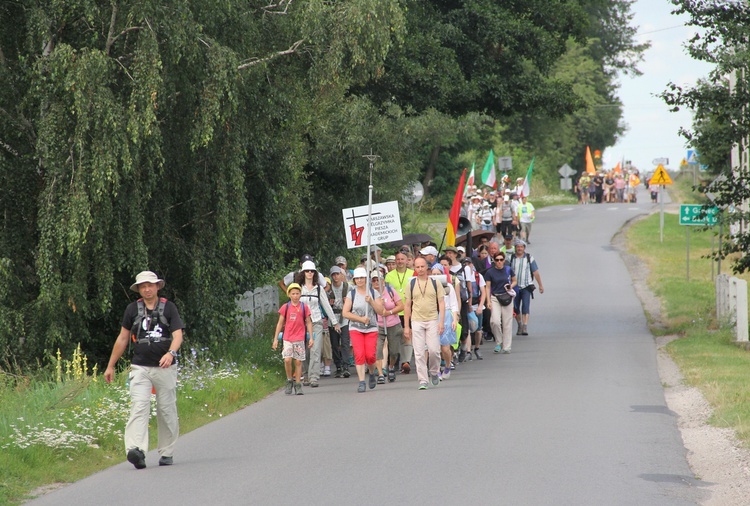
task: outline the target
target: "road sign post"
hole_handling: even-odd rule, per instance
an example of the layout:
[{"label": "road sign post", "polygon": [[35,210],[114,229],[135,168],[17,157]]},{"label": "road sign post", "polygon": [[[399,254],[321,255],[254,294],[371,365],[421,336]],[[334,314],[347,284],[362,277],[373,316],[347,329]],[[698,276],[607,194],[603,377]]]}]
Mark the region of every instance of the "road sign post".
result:
[{"label": "road sign post", "polygon": [[571,168],[568,164],[564,164],[557,172],[563,177],[560,181],[560,190],[572,190],[572,183],[571,176],[576,175],[577,171]]},{"label": "road sign post", "polygon": [[717,214],[719,208],[705,206],[705,211],[703,205],[699,204],[683,204],[680,206],[679,225],[686,225],[686,267],[687,281],[689,281],[689,262],[690,226],[712,226],[716,224],[718,220]]},{"label": "road sign post", "polygon": [[510,172],[512,169],[512,157],[498,157],[497,161],[498,167],[499,172]]},{"label": "road sign post", "polygon": [[693,178],[693,185],[696,186],[697,170],[700,164],[699,161],[700,156],[697,150],[693,149],[688,149],[686,158],[687,160],[687,164],[692,168]]},{"label": "road sign post", "polygon": [[674,183],[661,162],[665,160],[668,164],[668,159],[664,158],[659,159],[655,159],[654,163],[659,162],[655,171],[651,178],[649,180],[649,185],[654,184],[661,186],[660,205],[660,242],[663,242],[664,218],[664,200],[663,193],[665,189],[665,185],[670,185]]}]

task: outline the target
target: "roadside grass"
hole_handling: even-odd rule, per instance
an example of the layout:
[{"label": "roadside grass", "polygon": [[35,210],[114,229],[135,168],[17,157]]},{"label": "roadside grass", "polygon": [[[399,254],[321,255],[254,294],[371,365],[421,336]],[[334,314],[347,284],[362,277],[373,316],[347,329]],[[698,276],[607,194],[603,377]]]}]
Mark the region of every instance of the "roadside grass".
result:
[{"label": "roadside grass", "polygon": [[[733,342],[734,336],[730,329],[718,324],[715,312],[715,287],[712,279],[711,260],[704,257],[711,251],[712,231],[690,226],[690,275],[688,280],[687,271],[686,226],[680,226],[677,214],[664,214],[664,241],[660,242],[658,212],[630,227],[627,233],[629,251],[648,265],[650,273],[650,288],[662,300],[665,312],[661,317],[667,329],[652,327],[655,334],[678,334],[682,337],[670,343],[667,350],[681,369],[687,384],[699,388],[715,410],[709,422],[717,427],[733,428],[744,446],[750,446],[750,383],[747,379],[750,368],[750,353]],[[730,258],[721,263],[723,272],[729,270]],[[700,199],[690,195],[689,202],[699,203]],[[746,273],[737,277],[748,280],[750,276]]]},{"label": "roadside grass", "polygon": [[[708,198],[703,194],[699,192],[693,191],[694,180],[692,172],[679,172],[672,176],[673,184],[668,186],[667,190],[673,202],[686,203],[703,203],[708,201]],[[700,186],[704,181],[702,178],[702,173],[697,173],[695,180],[695,185]]]},{"label": "roadside grass", "polygon": [[[107,385],[101,376],[86,370],[83,375],[64,374],[59,382],[53,373],[38,373],[34,377],[0,374],[0,474],[0,504],[16,504],[32,498],[34,490],[45,485],[72,482],[125,460],[122,438],[129,411],[129,395],[125,386],[126,372],[119,372],[112,384]],[[191,348],[188,337],[181,350],[178,397],[181,433],[186,433],[262,399],[283,385],[281,358],[270,349],[270,338],[276,318],[271,314],[257,329],[253,337],[225,344],[213,350]],[[150,449],[156,448],[156,419],[152,417],[150,425]],[[152,415],[156,405],[152,402]]]}]

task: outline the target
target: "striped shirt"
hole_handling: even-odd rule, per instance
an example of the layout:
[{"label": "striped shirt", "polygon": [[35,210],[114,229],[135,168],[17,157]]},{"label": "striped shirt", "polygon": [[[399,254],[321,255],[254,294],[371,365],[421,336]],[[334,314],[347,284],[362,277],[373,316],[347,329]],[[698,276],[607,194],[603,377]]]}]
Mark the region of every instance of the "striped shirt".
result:
[{"label": "striped shirt", "polygon": [[533,274],[538,269],[534,257],[526,253],[520,258],[516,255],[512,255],[510,265],[516,276],[516,280],[518,288],[524,288],[534,282]]}]

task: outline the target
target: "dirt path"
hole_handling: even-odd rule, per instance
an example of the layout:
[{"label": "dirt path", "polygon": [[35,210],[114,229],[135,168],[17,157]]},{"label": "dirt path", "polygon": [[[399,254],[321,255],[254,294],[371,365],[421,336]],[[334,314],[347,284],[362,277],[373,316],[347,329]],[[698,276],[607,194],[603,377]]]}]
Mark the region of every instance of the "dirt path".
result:
[{"label": "dirt path", "polygon": [[[678,415],[678,424],[686,450],[688,462],[696,478],[708,484],[705,488],[711,492],[710,498],[703,502],[703,506],[745,506],[750,504],[750,450],[741,446],[732,429],[724,429],[711,426],[707,422],[712,413],[712,408],[698,389],[685,385],[680,370],[665,350],[664,345],[680,336],[655,337],[658,351],[657,359],[659,372],[665,391],[667,406]],[[627,253],[624,233],[630,223],[613,239],[613,245],[618,249],[630,272],[636,292],[653,325],[661,326],[662,303],[650,290],[647,283],[649,269],[633,255]]]}]

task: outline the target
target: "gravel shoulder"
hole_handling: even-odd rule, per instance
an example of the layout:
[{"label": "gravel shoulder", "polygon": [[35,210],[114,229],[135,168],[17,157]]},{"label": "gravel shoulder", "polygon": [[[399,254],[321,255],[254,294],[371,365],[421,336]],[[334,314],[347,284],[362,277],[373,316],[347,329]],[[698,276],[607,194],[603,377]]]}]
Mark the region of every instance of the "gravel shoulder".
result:
[{"label": "gravel shoulder", "polygon": [[[750,450],[742,447],[733,430],[711,426],[707,422],[712,413],[712,408],[698,389],[685,385],[681,372],[664,348],[671,341],[680,336],[656,336],[658,369],[664,389],[667,406],[678,415],[678,424],[687,453],[688,462],[696,478],[707,484],[705,488],[712,493],[702,504],[706,506],[744,506],[750,503]],[[624,227],[613,239],[612,244],[620,253],[630,273],[637,294],[653,326],[662,326],[662,302],[650,290],[647,283],[649,275],[648,268],[633,255],[626,251],[625,231],[635,220]]]}]

